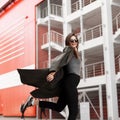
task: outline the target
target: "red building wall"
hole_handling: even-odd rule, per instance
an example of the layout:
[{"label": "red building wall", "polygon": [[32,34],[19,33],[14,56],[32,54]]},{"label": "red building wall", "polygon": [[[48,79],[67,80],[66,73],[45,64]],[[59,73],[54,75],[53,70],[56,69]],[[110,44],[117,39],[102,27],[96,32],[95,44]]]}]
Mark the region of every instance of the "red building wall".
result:
[{"label": "red building wall", "polygon": [[[1,108],[0,113],[4,116],[21,116],[20,109],[21,103],[24,103],[29,94],[31,90],[35,89],[36,88],[29,87],[25,85],[20,86],[14,87],[3,89],[0,91],[0,94],[2,97],[0,102],[1,106],[0,104]],[[25,115],[26,116],[35,116],[35,112],[36,113],[35,107],[31,107],[31,108],[26,110]]]},{"label": "red building wall", "polygon": [[[35,6],[41,2],[43,0],[17,0],[13,3],[1,13],[0,14],[0,59],[0,75],[4,75],[6,73],[16,70],[17,68],[21,68],[32,65],[35,65],[35,29],[36,31],[35,24]],[[29,87],[24,85],[21,85],[17,86],[12,86],[8,88],[0,89],[0,114],[4,115],[5,116],[20,116],[21,114],[19,109],[22,102],[24,102],[28,96],[30,91],[34,89],[33,87]],[[35,116],[35,108],[31,107],[33,108],[27,110],[25,114],[27,116]],[[0,82],[5,80],[4,79],[0,79]],[[9,85],[9,80],[8,83]]]},{"label": "red building wall", "polygon": [[[14,45],[19,44],[21,43],[21,46],[17,47],[2,54],[2,55],[0,56],[4,58],[0,60],[1,64],[2,63],[0,66],[0,74],[3,74],[10,71],[15,69],[19,67],[22,67],[30,65],[35,63],[35,5],[41,0],[35,0],[37,1],[31,0],[32,1],[24,0],[26,1],[20,0],[19,4],[14,4],[14,6],[8,11],[6,11],[2,16],[1,14],[0,27],[1,25],[0,34],[0,38],[1,48],[2,48],[0,52],[6,51],[6,50],[16,46]],[[13,59],[11,58],[20,53],[22,53],[24,54],[20,56]],[[13,44],[12,44],[7,47],[6,46],[12,42],[19,39],[21,39]],[[20,49],[20,48],[22,49],[20,52],[20,50],[17,52],[13,54],[12,53],[14,51]],[[9,54],[11,53],[11,55],[5,57],[5,55]],[[15,38],[12,37],[14,36]],[[6,43],[4,42],[7,41]],[[23,43],[20,42],[22,41]],[[10,40],[11,39],[13,40]],[[5,44],[2,44],[3,43]],[[5,47],[7,48],[4,48]],[[23,46],[23,49],[22,48]],[[11,60],[8,60],[9,59]]]}]

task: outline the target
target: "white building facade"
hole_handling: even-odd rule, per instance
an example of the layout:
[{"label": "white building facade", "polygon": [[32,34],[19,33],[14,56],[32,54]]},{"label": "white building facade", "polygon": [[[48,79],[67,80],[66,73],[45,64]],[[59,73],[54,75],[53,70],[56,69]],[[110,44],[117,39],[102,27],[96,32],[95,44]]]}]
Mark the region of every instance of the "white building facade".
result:
[{"label": "white building facade", "polygon": [[[120,90],[120,32],[120,0],[55,0],[45,0],[39,4],[36,8],[36,68],[43,67],[50,67],[51,59],[58,54],[61,53],[64,47],[64,40],[67,34],[71,32],[75,32],[78,36],[80,43],[79,47],[79,51],[81,55],[82,61],[82,68],[81,79],[80,83],[78,87],[79,97],[79,103],[84,103],[84,105],[88,104],[89,107],[86,106],[84,112],[89,112],[88,116],[88,118],[84,119],[85,116],[81,116],[82,111],[80,108],[80,112],[78,116],[81,120],[93,119],[98,120],[119,120],[120,118],[119,113],[120,115],[120,100],[119,102],[120,96],[119,92]],[[39,49],[49,54],[47,59],[39,57]],[[67,110],[61,114],[66,117],[67,113]]]}]

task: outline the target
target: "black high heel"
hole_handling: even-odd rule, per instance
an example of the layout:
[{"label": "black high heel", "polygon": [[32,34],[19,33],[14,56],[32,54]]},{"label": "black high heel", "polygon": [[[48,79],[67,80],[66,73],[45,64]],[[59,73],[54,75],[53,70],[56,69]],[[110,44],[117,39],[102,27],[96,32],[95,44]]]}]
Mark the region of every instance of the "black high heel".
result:
[{"label": "black high heel", "polygon": [[20,110],[21,114],[22,113],[21,117],[23,120],[24,116],[24,113],[27,108],[28,107],[32,106],[33,97],[31,95],[26,101],[25,103],[21,105]]},{"label": "black high heel", "polygon": [[47,117],[46,113],[45,112],[45,108],[42,108],[41,106],[40,111],[40,119],[42,119],[42,112],[44,116]]},{"label": "black high heel", "polygon": [[21,118],[22,120],[24,118],[24,114],[25,110],[24,112],[23,109],[24,104],[22,104],[20,108],[20,112],[22,113]]}]

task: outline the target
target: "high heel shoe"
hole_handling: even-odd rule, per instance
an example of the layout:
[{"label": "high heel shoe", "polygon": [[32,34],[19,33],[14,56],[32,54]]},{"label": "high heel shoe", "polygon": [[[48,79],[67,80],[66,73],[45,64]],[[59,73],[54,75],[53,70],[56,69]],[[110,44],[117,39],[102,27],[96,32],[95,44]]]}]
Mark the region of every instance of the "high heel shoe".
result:
[{"label": "high heel shoe", "polygon": [[42,112],[44,116],[47,117],[46,113],[45,112],[45,108],[42,108],[41,106],[40,111],[40,119],[42,119]]},{"label": "high heel shoe", "polygon": [[21,118],[24,118],[24,113],[27,108],[28,107],[32,106],[33,97],[32,96],[28,97],[28,98],[25,103],[21,105],[20,110],[20,111],[22,114]]},{"label": "high heel shoe", "polygon": [[24,114],[25,110],[24,112],[23,109],[24,104],[22,104],[20,108],[20,112],[22,113],[21,118],[22,120],[24,118]]}]

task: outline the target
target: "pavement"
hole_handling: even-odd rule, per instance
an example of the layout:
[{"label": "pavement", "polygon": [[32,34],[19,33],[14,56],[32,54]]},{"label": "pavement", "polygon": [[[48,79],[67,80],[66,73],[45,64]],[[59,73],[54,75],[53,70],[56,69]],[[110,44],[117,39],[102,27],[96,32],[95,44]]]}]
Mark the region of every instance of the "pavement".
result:
[{"label": "pavement", "polygon": [[[6,117],[0,116],[0,120],[42,120],[40,119],[38,119],[34,117],[33,118],[31,117],[26,117],[23,119],[20,118],[22,117]],[[54,120],[64,120],[62,119],[51,119]],[[48,120],[50,119],[41,119],[43,120]]]},{"label": "pavement", "polygon": [[39,120],[37,118],[25,117],[25,119],[21,119],[21,117],[6,117],[0,116],[0,120]]}]

